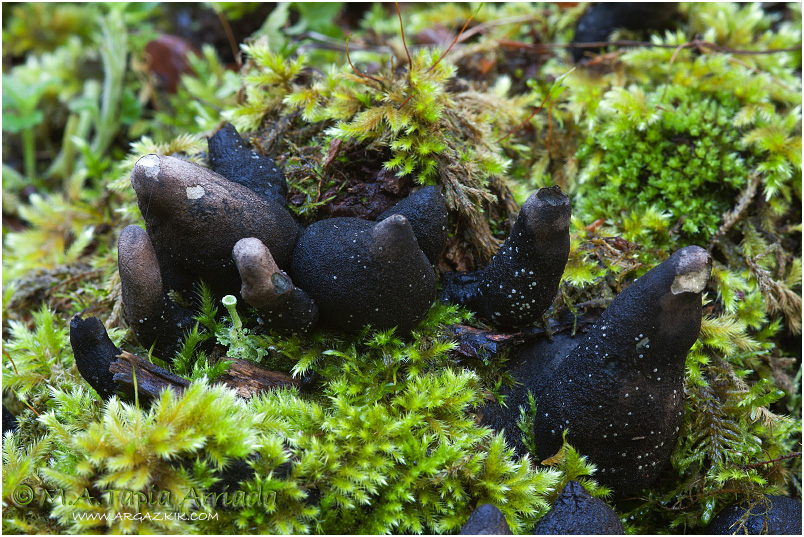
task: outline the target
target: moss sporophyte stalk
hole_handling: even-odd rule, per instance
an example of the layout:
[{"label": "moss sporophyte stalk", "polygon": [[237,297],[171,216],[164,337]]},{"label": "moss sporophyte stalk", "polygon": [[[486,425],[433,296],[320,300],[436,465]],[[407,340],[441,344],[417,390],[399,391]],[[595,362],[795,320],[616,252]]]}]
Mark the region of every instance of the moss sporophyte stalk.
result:
[{"label": "moss sporophyte stalk", "polygon": [[3,533],[381,534],[452,533],[477,527],[520,533],[573,533],[567,524],[604,522],[608,533],[696,533],[753,526],[758,512],[766,529],[800,534],[776,514],[801,507],[801,4],[678,3],[641,18],[615,4],[509,3],[374,4],[29,4],[13,5],[4,18],[3,135]]}]

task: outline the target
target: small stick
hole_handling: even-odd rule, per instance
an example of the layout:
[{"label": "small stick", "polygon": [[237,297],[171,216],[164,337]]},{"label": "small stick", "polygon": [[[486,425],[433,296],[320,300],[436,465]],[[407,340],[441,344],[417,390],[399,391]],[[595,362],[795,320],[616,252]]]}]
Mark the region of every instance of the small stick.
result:
[{"label": "small stick", "polygon": [[768,460],[741,466],[742,469],[747,469],[775,463],[794,458],[802,456],[802,452],[795,452],[790,454],[773,459]]},{"label": "small stick", "polygon": [[484,31],[489,28],[509,24],[518,24],[537,21],[540,19],[534,13],[529,15],[519,16],[500,19],[479,24],[465,33],[459,41],[463,41],[476,34]]},{"label": "small stick", "polygon": [[229,43],[232,50],[235,61],[240,68],[242,63],[242,62],[239,56],[236,41],[232,29],[222,11],[216,10],[216,13],[223,27]]},{"label": "small stick", "polygon": [[729,212],[722,216],[723,223],[711,240],[708,248],[710,252],[714,244],[720,241],[740,218],[755,197],[759,183],[759,175],[753,173],[749,178],[749,183],[744,187],[734,208]]},{"label": "small stick", "polygon": [[670,84],[671,72],[672,66],[681,50],[685,48],[689,48],[694,44],[690,43],[685,43],[678,46],[671,57],[668,67],[668,72],[665,85],[660,102],[664,102],[667,90]]},{"label": "small stick", "polygon": [[17,393],[18,392],[14,391],[13,392],[17,397],[17,399],[27,406],[31,411],[35,413],[37,417],[41,416],[31,404]]},{"label": "small stick", "polygon": [[399,110],[403,107],[410,101],[413,96],[413,94],[409,95],[404,102],[396,109]]},{"label": "small stick", "polygon": [[15,364],[12,359],[10,353],[4,348],[2,351],[3,353],[8,359],[10,361],[15,372],[15,374],[19,375],[18,371]]},{"label": "small stick", "polygon": [[[109,369],[119,387],[129,394],[142,394],[147,401],[155,400],[164,389],[168,388],[180,393],[190,385],[189,381],[136,355],[122,351],[111,364]],[[269,370],[262,366],[240,359],[230,359],[232,363],[227,372],[220,376],[214,383],[221,383],[236,391],[240,397],[248,399],[264,391],[282,387],[299,386],[299,382],[288,374]]]},{"label": "small stick", "polygon": [[669,49],[684,48],[691,46],[703,45],[713,49],[719,52],[746,55],[754,55],[771,54],[789,52],[799,52],[801,47],[794,47],[775,49],[758,50],[758,51],[735,49],[720,46],[713,43],[698,40],[678,45],[661,44],[641,41],[619,40],[621,41],[578,43],[561,44],[553,43],[544,43],[539,45],[548,48],[601,48],[609,46],[622,47],[633,46],[659,48]]}]

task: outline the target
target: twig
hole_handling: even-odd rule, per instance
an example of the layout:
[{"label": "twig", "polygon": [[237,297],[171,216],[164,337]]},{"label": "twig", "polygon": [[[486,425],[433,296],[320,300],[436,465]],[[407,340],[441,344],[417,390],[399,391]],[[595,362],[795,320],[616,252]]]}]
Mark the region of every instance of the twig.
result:
[{"label": "twig", "polygon": [[550,93],[548,92],[544,99],[539,106],[530,116],[511,131],[504,137],[498,140],[497,139],[497,143],[504,141],[521,128],[527,123],[542,109],[544,105],[550,97]]},{"label": "twig", "polygon": [[796,452],[783,456],[777,457],[777,458],[750,464],[742,465],[741,468],[745,470],[752,468],[759,467],[765,465],[771,464],[798,457],[802,456],[802,452]]},{"label": "twig", "polygon": [[[178,394],[189,386],[190,382],[136,355],[123,351],[110,366],[109,370],[118,386],[128,393],[134,393],[135,388],[147,400],[156,400],[164,389],[172,389]],[[262,366],[240,359],[230,359],[231,364],[226,372],[214,382],[224,384],[237,392],[239,396],[248,399],[262,392],[281,387],[298,386],[299,382],[286,373],[271,371]]]},{"label": "twig", "polygon": [[685,221],[687,216],[682,214],[679,218],[676,223],[670,230],[668,234],[669,235],[671,236],[676,234],[679,230]]},{"label": "twig", "polygon": [[[523,43],[519,46],[534,49],[540,48],[555,49],[567,48],[572,49],[616,47],[644,47],[670,49],[676,49],[680,45],[672,45],[630,40],[580,43],[545,43],[531,44]],[[754,50],[733,49],[706,42],[700,42],[701,45],[707,46],[718,52],[745,55],[759,55],[801,51],[799,47],[793,47],[776,49]],[[470,37],[490,27],[533,20],[532,16],[516,17],[483,23],[459,35],[456,45],[466,40]],[[346,50],[341,42],[317,32],[306,32],[299,35],[296,39],[303,39],[307,38],[322,43],[315,48],[344,52]],[[351,47],[355,50],[378,53],[390,53],[391,49],[386,46],[378,46],[372,47],[360,46]],[[412,45],[409,49],[418,50],[427,45]],[[303,47],[308,47],[313,45],[299,45]]]},{"label": "twig", "polygon": [[[309,44],[300,44],[299,48],[312,47],[321,49],[345,52],[345,48],[342,41],[313,31],[309,31],[299,35],[294,38],[294,42],[299,42],[305,39],[309,39],[319,43]],[[352,46],[352,50],[363,51],[378,53],[391,53],[393,49],[384,45],[372,47],[368,47],[363,45]],[[415,51],[419,46],[411,46]]]},{"label": "twig", "polygon": [[535,14],[528,15],[494,20],[479,24],[464,34],[458,41],[461,42],[466,40],[475,35],[484,31],[489,28],[509,24],[515,24],[535,21],[539,20]]},{"label": "twig", "polygon": [[9,352],[4,348],[3,348],[2,352],[8,359],[10,361],[15,372],[15,374],[19,375],[19,373]]},{"label": "twig", "polygon": [[759,184],[759,174],[752,174],[748,183],[742,191],[736,205],[733,210],[723,215],[723,223],[711,240],[708,249],[710,252],[715,243],[718,243],[738,220],[753,200]]},{"label": "twig", "polygon": [[671,57],[668,67],[668,71],[665,85],[660,102],[664,102],[667,90],[670,84],[671,72],[672,66],[681,50],[685,48],[688,48],[693,45],[690,43],[685,43],[678,46]]},{"label": "twig", "polygon": [[12,391],[17,397],[17,399],[27,406],[31,411],[35,413],[37,417],[41,416],[39,412],[37,412],[35,408],[26,400],[22,397],[20,395],[17,391],[13,390]]},{"label": "twig", "polygon": [[[564,44],[556,43],[545,43],[539,45],[548,48],[602,48],[610,46],[620,47],[635,46],[670,49],[676,49],[680,45],[672,45],[640,41],[622,40],[617,41],[603,42],[575,43]],[[681,46],[696,46],[700,45],[715,49],[717,52],[748,55],[757,55],[790,52],[798,52],[802,49],[799,47],[782,48],[778,49],[752,50],[732,49],[727,47],[723,47],[713,43],[699,40],[694,40]]]},{"label": "twig", "polygon": [[41,415],[28,401],[22,400],[23,403],[38,417],[42,416]]}]

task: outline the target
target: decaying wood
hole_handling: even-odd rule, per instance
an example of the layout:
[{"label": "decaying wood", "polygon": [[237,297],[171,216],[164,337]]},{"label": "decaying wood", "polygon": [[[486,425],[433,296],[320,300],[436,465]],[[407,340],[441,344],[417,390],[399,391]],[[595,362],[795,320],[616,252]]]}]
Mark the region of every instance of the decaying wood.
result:
[{"label": "decaying wood", "polygon": [[225,384],[236,391],[242,397],[248,399],[260,393],[271,389],[292,386],[299,386],[299,382],[288,374],[269,370],[259,365],[240,359],[235,359],[226,373],[220,376],[217,380]]},{"label": "decaying wood", "polygon": [[[168,388],[180,393],[189,386],[190,382],[139,356],[123,351],[108,368],[114,375],[114,380],[124,391],[133,396],[135,392],[135,373],[138,397],[147,400],[156,399],[163,390]],[[242,397],[248,399],[261,392],[284,386],[299,386],[299,382],[287,374],[269,370],[263,367],[241,359],[234,359],[227,373],[219,377],[215,382],[224,384],[233,389]]]},{"label": "decaying wood", "polygon": [[160,392],[166,388],[170,388],[179,393],[189,386],[189,381],[177,376],[139,356],[123,351],[109,367],[109,371],[114,374],[113,379],[125,392],[133,396],[135,392],[135,383],[134,374],[136,374],[137,393],[139,397],[148,400],[156,399]]}]

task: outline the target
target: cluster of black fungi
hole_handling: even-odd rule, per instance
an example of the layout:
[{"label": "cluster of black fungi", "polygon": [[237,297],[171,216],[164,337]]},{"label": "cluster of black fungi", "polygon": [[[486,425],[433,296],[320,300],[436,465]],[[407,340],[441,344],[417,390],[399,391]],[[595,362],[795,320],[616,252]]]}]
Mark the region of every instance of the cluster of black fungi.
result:
[{"label": "cluster of black fungi", "polygon": [[[422,321],[436,299],[462,304],[501,331],[533,326],[553,302],[569,255],[570,202],[557,186],[539,189],[525,201],[506,241],[486,268],[471,273],[439,273],[434,267],[448,239],[448,209],[437,186],[421,187],[372,221],[348,217],[323,219],[303,228],[286,208],[287,185],[283,171],[272,160],[250,149],[231,124],[224,127],[209,140],[209,169],[172,156],[148,155],[138,159],[130,177],[146,227],[131,225],[120,232],[118,248],[124,314],[140,344],[167,360],[180,348],[184,334],[194,325],[193,312],[175,303],[168,294],[169,289],[191,297],[194,284],[203,279],[217,297],[234,294],[258,311],[263,327],[283,333],[303,333],[320,324],[351,333],[368,324],[406,335]],[[619,294],[588,332],[559,346],[532,349],[518,359],[531,365],[519,394],[529,388],[539,400],[534,432],[538,453],[547,457],[561,449],[565,429],[568,441],[597,466],[596,479],[622,497],[651,486],[668,463],[684,417],[684,362],[701,329],[702,293],[710,276],[711,260],[706,250],[695,245],[678,250]],[[552,510],[534,530],[538,533],[622,533],[622,523],[605,503],[590,496],[573,481],[561,492]],[[71,338],[80,372],[104,397],[115,393],[104,360],[81,359],[96,352],[116,353],[99,321],[77,317],[71,322]],[[467,533],[508,530],[496,507],[480,505],[463,530]],[[487,407],[482,420],[492,426],[514,430],[510,411]]]}]

